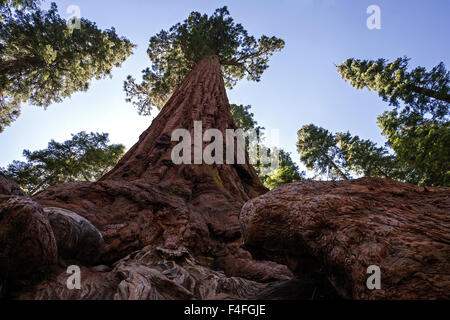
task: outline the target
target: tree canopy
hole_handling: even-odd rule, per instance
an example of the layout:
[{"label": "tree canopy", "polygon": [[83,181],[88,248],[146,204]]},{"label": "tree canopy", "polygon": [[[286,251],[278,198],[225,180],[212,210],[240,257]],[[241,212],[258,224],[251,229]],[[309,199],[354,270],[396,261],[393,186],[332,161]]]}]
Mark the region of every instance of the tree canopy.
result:
[{"label": "tree canopy", "polygon": [[59,16],[56,6],[53,2],[48,12],[34,7],[34,1],[14,1],[20,4],[29,3],[33,9],[27,10],[15,10],[13,14],[5,16],[5,22],[0,25],[0,132],[19,116],[22,102],[45,107],[53,103],[61,101],[75,92],[88,90],[90,79],[99,79],[111,75],[111,71],[114,66],[120,66],[125,59],[131,54],[134,46],[129,40],[119,37],[113,28],[103,31],[97,28],[96,24],[86,19],[81,19],[79,29],[72,29],[68,27],[66,21]]},{"label": "tree canopy", "polygon": [[300,159],[309,170],[313,170],[320,174],[326,174],[334,178],[339,177],[344,180],[348,179],[347,175],[342,171],[342,165],[340,165],[342,158],[338,148],[336,138],[326,129],[310,124],[304,126],[298,131],[297,150],[300,155]]},{"label": "tree canopy", "polygon": [[232,88],[237,81],[245,77],[249,80],[259,81],[265,69],[267,69],[270,56],[284,47],[284,41],[275,37],[262,36],[258,39],[248,34],[241,24],[236,24],[230,16],[227,6],[216,10],[211,16],[197,12],[192,12],[186,20],[171,27],[168,31],[164,30],[151,38],[147,52],[152,64],[151,68],[143,70],[143,81],[139,83],[131,76],[125,81],[124,86],[128,102],[132,102],[140,114],[149,115],[153,107],[162,108],[174,90],[191,69],[202,59],[208,56],[213,56],[217,57],[221,65],[225,83],[228,88]]},{"label": "tree canopy", "polygon": [[358,176],[378,177],[396,179],[402,178],[402,173],[394,156],[390,154],[388,149],[378,146],[370,140],[361,139],[357,136],[353,136],[348,132],[334,134],[323,128],[310,124],[302,127],[298,132],[297,149],[300,155],[301,161],[305,164],[307,168],[321,174],[325,174],[334,179],[346,179]]},{"label": "tree canopy", "polygon": [[348,59],[336,68],[344,80],[349,81],[352,86],[358,89],[366,88],[377,92],[382,99],[395,107],[403,107],[406,111],[411,112],[432,113],[436,118],[448,117],[448,111],[450,100],[450,73],[446,70],[445,66],[442,62],[436,66],[429,72],[423,67],[418,67],[408,72],[408,67],[409,59],[405,57],[396,59],[394,62],[388,63],[386,59],[368,60]]},{"label": "tree canopy", "polygon": [[417,113],[411,113],[409,116],[401,112],[393,111],[387,111],[379,116],[377,120],[383,134],[387,139],[387,145],[391,147],[395,152],[396,158],[402,165],[407,174],[405,180],[413,184],[429,186],[450,186],[450,123],[447,121],[442,121],[430,119]]},{"label": "tree canopy", "polygon": [[393,110],[386,111],[378,117],[377,122],[387,140],[387,145],[394,151],[396,160],[404,173],[401,179],[418,185],[437,186],[450,186],[450,133],[449,118],[450,96],[450,73],[446,69],[444,64],[440,63],[429,71],[420,66],[408,72],[408,58],[400,58],[391,63],[383,59],[379,59],[375,61],[349,59],[337,68],[343,79],[350,81],[351,85],[358,89],[366,88],[376,91],[383,100],[393,106]]},{"label": "tree canopy", "polygon": [[250,105],[244,106],[245,105],[230,104],[230,110],[236,127],[246,131],[257,128],[262,128],[258,126],[257,121],[254,120],[254,114],[250,112],[251,105],[250,107]]},{"label": "tree canopy", "polygon": [[35,9],[40,2],[40,0],[0,0],[0,24],[3,23],[6,16],[10,16],[14,10],[20,9],[24,10],[25,9]]},{"label": "tree canopy", "polygon": [[362,139],[358,136],[352,136],[349,132],[343,133],[338,132],[334,135],[341,158],[347,172],[351,172],[357,176],[377,177],[404,180],[403,171],[394,154],[393,156],[386,147],[380,146],[370,140]]},{"label": "tree canopy", "polygon": [[39,191],[59,183],[76,181],[95,181],[101,177],[115,165],[124,153],[125,147],[120,144],[108,145],[109,139],[107,133],[89,133],[81,132],[72,136],[72,139],[61,143],[51,140],[46,149],[34,151],[24,150],[23,154],[26,158],[27,162],[19,161],[15,161],[2,171],[8,176],[19,184],[23,190],[31,195]]}]

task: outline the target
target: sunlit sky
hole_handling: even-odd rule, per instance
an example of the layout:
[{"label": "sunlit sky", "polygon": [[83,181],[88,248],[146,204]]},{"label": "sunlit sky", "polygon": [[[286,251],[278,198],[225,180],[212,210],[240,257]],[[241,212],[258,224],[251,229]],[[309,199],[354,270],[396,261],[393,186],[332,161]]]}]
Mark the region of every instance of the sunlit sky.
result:
[{"label": "sunlit sky", "polygon": [[[450,0],[421,1],[417,0],[295,0],[238,0],[230,1],[208,0],[168,0],[164,1],[148,0],[83,0],[56,1],[62,18],[70,17],[66,10],[71,5],[79,5],[82,17],[94,21],[103,29],[114,26],[118,34],[126,37],[138,45],[134,54],[119,68],[114,69],[113,78],[93,81],[88,91],[75,94],[61,103],[52,105],[47,109],[24,105],[21,117],[0,135],[0,167],[4,167],[14,160],[22,160],[22,149],[35,150],[45,148],[51,139],[62,142],[80,131],[109,132],[111,142],[124,144],[128,149],[136,142],[140,134],[150,125],[152,117],[139,116],[131,104],[126,103],[122,85],[128,74],[140,78],[142,70],[151,64],[146,54],[149,38],[157,32],[185,19],[192,10],[210,14],[217,8],[226,5],[235,21],[243,24],[250,34],[258,37],[263,34],[279,36],[286,41],[286,49],[272,57],[269,68],[258,83],[243,80],[227,94],[231,103],[251,105],[257,122],[268,129],[280,129],[280,147],[292,153],[294,160],[299,164],[299,157],[296,151],[297,130],[305,124],[313,123],[333,131],[349,131],[353,134],[383,144],[384,140],[376,123],[376,117],[389,107],[374,92],[358,91],[342,80],[334,67],[349,57],[368,59],[384,58],[391,59],[406,55],[411,58],[410,64],[414,67],[419,65],[430,68],[442,61],[449,67]],[[366,25],[368,5],[377,4],[381,9],[381,30],[369,30]],[[50,2],[44,0],[44,7],[48,7]]]}]

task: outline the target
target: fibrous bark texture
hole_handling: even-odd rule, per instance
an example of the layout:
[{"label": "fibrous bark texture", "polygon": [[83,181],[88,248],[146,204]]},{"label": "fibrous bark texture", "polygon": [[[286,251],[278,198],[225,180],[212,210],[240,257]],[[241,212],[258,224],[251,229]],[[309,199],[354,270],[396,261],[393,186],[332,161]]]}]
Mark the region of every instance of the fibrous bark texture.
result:
[{"label": "fibrous bark texture", "polygon": [[[296,275],[315,274],[320,273],[327,276],[341,296],[354,299],[450,299],[450,293],[450,188],[425,188],[383,179],[362,178],[357,180],[333,182],[308,181],[288,184],[247,202],[240,213],[246,247],[256,255],[287,264]],[[366,272],[369,266],[378,266],[380,270],[381,288],[370,290],[366,281],[372,274]]]},{"label": "fibrous bark texture", "polygon": [[14,290],[31,284],[36,280],[40,279],[48,273],[57,262],[57,248],[56,241],[46,214],[38,204],[25,196],[9,195],[0,195],[0,296],[6,295],[8,290]]},{"label": "fibrous bark texture", "polygon": [[235,277],[228,277],[222,272],[209,269],[198,264],[185,248],[181,247],[176,250],[146,247],[127,256],[117,262],[112,269],[106,266],[99,266],[81,269],[81,283],[80,290],[71,290],[67,288],[66,282],[68,276],[64,270],[30,290],[22,293],[18,299],[29,299],[46,300],[50,299],[67,300],[79,299],[150,300],[236,299],[252,299],[259,293],[265,290],[270,285]]},{"label": "fibrous bark texture", "polygon": [[48,207],[43,209],[47,216],[53,231],[57,243],[58,251],[58,256],[64,259],[78,261],[86,265],[95,265],[103,251],[104,243],[101,233],[87,220],[73,212],[65,209]]},{"label": "fibrous bark texture", "polygon": [[7,178],[4,174],[0,172],[0,195],[12,195],[25,196],[25,194],[20,188],[17,183]]}]

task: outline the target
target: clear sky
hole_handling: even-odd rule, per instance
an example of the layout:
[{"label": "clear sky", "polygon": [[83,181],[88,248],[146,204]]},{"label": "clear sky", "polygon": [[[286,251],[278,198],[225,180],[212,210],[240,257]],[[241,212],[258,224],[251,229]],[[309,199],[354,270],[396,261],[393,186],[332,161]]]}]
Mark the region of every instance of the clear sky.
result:
[{"label": "clear sky", "polygon": [[[62,141],[70,139],[70,135],[81,131],[108,132],[113,143],[123,143],[128,149],[136,142],[140,134],[150,125],[152,117],[139,116],[131,104],[126,104],[122,84],[128,74],[140,78],[141,70],[151,65],[146,53],[149,38],[157,32],[185,19],[192,10],[210,14],[217,8],[226,5],[235,21],[243,24],[250,34],[258,37],[263,34],[281,37],[286,41],[286,49],[272,57],[269,68],[259,83],[242,80],[236,88],[228,92],[230,103],[250,104],[259,124],[269,129],[279,129],[282,148],[292,153],[294,161],[300,162],[295,146],[297,129],[306,124],[313,123],[333,131],[348,131],[363,138],[385,143],[376,122],[376,117],[388,108],[374,92],[357,91],[341,79],[334,66],[351,57],[366,59],[386,58],[393,59],[405,55],[411,58],[410,65],[414,67],[419,65],[430,68],[442,61],[449,67],[450,36],[450,0],[271,0],[235,0],[231,1],[209,0],[108,0],[56,1],[62,17],[70,17],[66,10],[71,5],[79,6],[82,16],[95,22],[102,29],[114,26],[119,35],[125,36],[138,45],[134,54],[119,68],[114,69],[112,78],[92,82],[89,91],[75,94],[62,103],[52,105],[46,109],[25,105],[18,120],[0,134],[0,167],[5,166],[13,160],[21,160],[23,149],[35,150],[45,148],[50,140]],[[368,6],[374,4],[381,8],[381,30],[369,30],[366,26]],[[49,1],[44,1],[44,6],[49,7]]]}]

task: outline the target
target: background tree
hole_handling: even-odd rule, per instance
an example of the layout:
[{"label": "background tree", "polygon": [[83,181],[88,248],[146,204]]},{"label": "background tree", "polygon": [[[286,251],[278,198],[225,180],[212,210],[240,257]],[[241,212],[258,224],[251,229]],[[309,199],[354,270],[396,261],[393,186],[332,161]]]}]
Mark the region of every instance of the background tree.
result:
[{"label": "background tree", "polygon": [[[326,129],[310,124],[301,128],[298,133],[298,137],[297,148],[300,154],[302,162],[304,162],[308,169],[314,170],[320,174],[327,174],[333,179],[341,178],[342,179],[361,176],[372,177],[387,178],[412,183],[417,183],[417,168],[409,167],[402,161],[398,159],[397,155],[385,147],[380,147],[370,140],[361,139],[357,136],[352,136],[349,132],[332,134]],[[439,139],[446,137],[430,136],[430,140]],[[436,172],[440,172],[441,169],[435,168]],[[408,137],[410,142],[415,140]],[[424,143],[423,140],[417,143]],[[430,163],[426,165],[430,168]]]},{"label": "background tree", "polygon": [[236,127],[246,131],[253,129],[265,129],[259,126],[258,127],[257,121],[254,120],[254,114],[250,112],[251,105],[246,106],[242,105],[230,104],[230,108]]},{"label": "background tree", "polygon": [[304,126],[298,131],[297,150],[300,155],[300,159],[305,165],[309,169],[321,174],[325,174],[334,179],[339,178],[346,180],[349,178],[343,170],[342,160],[342,155],[338,147],[336,138],[326,129],[310,124]]},{"label": "background tree", "polygon": [[341,133],[337,132],[334,136],[337,143],[337,148],[338,152],[346,171],[351,172],[357,176],[375,177],[405,180],[403,170],[399,167],[399,163],[394,155],[390,154],[388,149],[384,147],[380,147],[375,143],[369,140],[360,139],[358,136],[352,136],[349,132],[345,133]]},{"label": "background tree", "polygon": [[343,79],[350,81],[351,85],[359,89],[367,88],[376,91],[382,99],[393,106],[393,110],[387,111],[380,115],[377,120],[383,134],[387,139],[387,144],[395,153],[396,160],[404,171],[404,180],[414,184],[432,186],[450,186],[450,138],[449,117],[450,95],[450,75],[442,62],[429,71],[420,66],[408,72],[408,58],[400,58],[389,64],[384,58],[374,61],[349,59],[337,68]]},{"label": "background tree", "polygon": [[232,88],[236,82],[246,76],[248,80],[259,81],[264,70],[268,68],[268,61],[270,56],[284,47],[284,41],[275,37],[262,36],[257,40],[248,34],[241,24],[235,24],[226,7],[217,10],[210,16],[193,11],[186,20],[173,26],[167,31],[163,30],[151,38],[147,52],[153,67],[143,70],[143,80],[140,84],[130,75],[124,85],[127,101],[133,103],[140,114],[149,115],[153,106],[161,109],[175,89],[195,65],[205,57],[214,56],[219,60],[223,74],[225,84],[228,88]]},{"label": "background tree", "polygon": [[409,116],[402,112],[392,111],[387,111],[379,116],[377,120],[383,134],[387,139],[387,144],[395,151],[396,159],[404,169],[406,176],[405,180],[416,185],[433,186],[450,186],[450,125],[448,121],[444,121],[429,119],[417,113],[411,113]]},{"label": "background tree", "polygon": [[2,171],[8,176],[19,184],[24,191],[32,195],[53,185],[65,182],[78,181],[95,181],[101,177],[115,165],[124,153],[125,147],[120,144],[107,145],[109,141],[107,133],[89,133],[81,132],[72,136],[72,139],[61,143],[56,142],[53,140],[48,144],[48,148],[32,152],[28,150],[24,150],[23,155],[27,158],[27,162],[15,161]]},{"label": "background tree", "polygon": [[371,60],[348,59],[336,68],[344,80],[349,81],[352,86],[358,89],[366,88],[377,92],[380,97],[392,106],[399,107],[402,101],[406,109],[421,110],[424,112],[431,112],[431,110],[437,110],[433,113],[439,117],[448,115],[448,105],[450,102],[449,79],[450,76],[442,62],[435,67],[428,73],[424,67],[417,67],[411,71],[407,71],[409,59],[405,57],[397,59],[390,63],[385,59]]},{"label": "background tree", "polygon": [[67,26],[66,21],[58,15],[56,6],[53,2],[49,11],[44,11],[38,8],[27,10],[15,10],[14,14],[6,16],[4,22],[0,26],[0,132],[20,115],[20,105],[26,102],[33,105],[46,107],[52,103],[59,102],[75,92],[88,90],[90,79],[98,79],[111,75],[111,71],[114,66],[119,66],[132,52],[133,44],[128,40],[117,35],[114,29],[102,31],[94,23],[82,18],[80,22],[80,29],[71,29]]},{"label": "background tree", "polygon": [[[278,152],[279,162],[278,169],[270,175],[264,174],[262,168],[265,166],[259,161],[253,165],[259,177],[265,186],[270,189],[273,189],[283,184],[303,180],[305,180],[305,172],[300,172],[298,167],[292,160],[290,154],[279,148]],[[256,120],[254,120],[254,114],[250,112],[251,106],[247,105],[248,106],[232,104],[230,106],[231,111],[236,127],[246,131],[251,130],[255,130],[258,135],[258,155],[265,153],[270,157],[272,151],[263,144],[263,127],[259,126]]]},{"label": "background tree", "polygon": [[304,180],[306,180],[305,174],[304,170],[300,172],[298,167],[293,161],[291,157],[290,153],[283,151],[285,150],[279,149],[279,166],[277,170],[273,174],[263,177],[262,176],[264,186],[271,190],[280,186],[284,184]]}]

